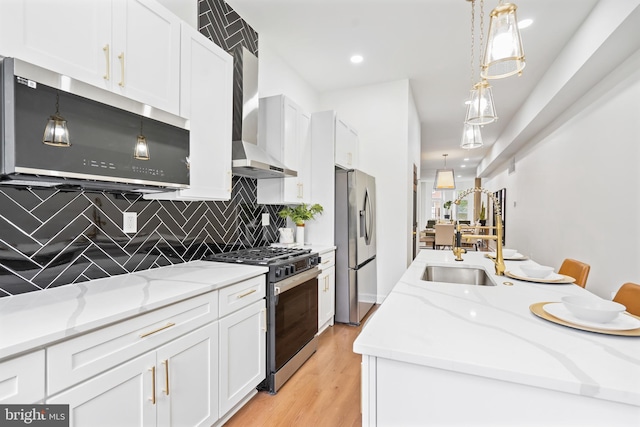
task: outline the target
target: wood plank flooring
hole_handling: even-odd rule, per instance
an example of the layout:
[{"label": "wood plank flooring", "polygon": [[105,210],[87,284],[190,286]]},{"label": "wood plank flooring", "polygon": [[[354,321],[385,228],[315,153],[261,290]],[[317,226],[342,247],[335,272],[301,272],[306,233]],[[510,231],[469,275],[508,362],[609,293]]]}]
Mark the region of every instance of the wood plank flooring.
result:
[{"label": "wood plank flooring", "polygon": [[[269,426],[287,427],[291,426],[302,427],[348,427],[361,426],[360,399],[361,355],[353,353],[352,346],[362,327],[337,324],[323,332],[319,338],[318,350],[288,381],[275,396],[261,391],[249,401],[243,408],[224,424],[225,427]],[[371,315],[377,307],[374,307],[367,316]]]}]

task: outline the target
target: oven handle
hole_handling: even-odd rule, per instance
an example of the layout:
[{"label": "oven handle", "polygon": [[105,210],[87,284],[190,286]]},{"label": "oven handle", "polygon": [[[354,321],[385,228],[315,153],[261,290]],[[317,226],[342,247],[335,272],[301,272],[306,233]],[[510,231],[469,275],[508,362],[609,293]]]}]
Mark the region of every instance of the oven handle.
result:
[{"label": "oven handle", "polygon": [[317,266],[279,282],[277,284],[274,288],[274,295],[278,295],[294,288],[318,276],[320,271]]}]

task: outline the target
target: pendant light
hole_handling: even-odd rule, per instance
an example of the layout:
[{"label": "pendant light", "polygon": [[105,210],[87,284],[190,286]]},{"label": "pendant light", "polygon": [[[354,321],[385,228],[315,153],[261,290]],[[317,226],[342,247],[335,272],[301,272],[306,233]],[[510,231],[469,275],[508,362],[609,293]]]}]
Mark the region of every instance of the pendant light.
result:
[{"label": "pendant light", "polygon": [[465,149],[471,149],[478,148],[483,146],[482,135],[481,137],[480,126],[476,125],[464,124],[463,134],[461,141],[461,147]]},{"label": "pendant light", "polygon": [[59,114],[59,91],[56,94],[56,112],[51,116],[49,118],[44,131],[42,143],[57,147],[69,147],[71,146],[69,138],[69,134],[67,126],[67,121]]},{"label": "pendant light", "polygon": [[140,133],[137,137],[137,140],[134,151],[134,158],[140,160],[150,160],[149,152],[149,148],[147,143],[146,138],[143,134],[143,118],[141,117]]},{"label": "pendant light", "polygon": [[454,170],[446,168],[446,159],[449,154],[443,154],[444,160],[444,169],[437,169],[435,178],[434,187],[432,187],[436,190],[450,190],[455,189],[455,185]]},{"label": "pendant light", "polygon": [[[471,0],[472,4],[471,29],[471,77],[472,87],[467,105],[467,110],[465,120],[465,124],[476,125],[485,125],[495,122],[497,118],[491,87],[488,82],[484,79],[473,85],[475,74],[474,51],[474,43],[475,39],[474,35],[475,21],[475,1]],[[482,52],[484,28],[484,0],[480,1],[480,14],[479,59],[483,56]]]},{"label": "pendant light", "polygon": [[521,75],[522,71],[526,65],[520,32],[518,27],[516,14],[517,6],[511,3],[504,3],[500,0],[500,4],[491,12],[489,30],[487,40],[487,45],[481,67],[481,76],[486,79],[498,79],[508,77],[515,74]]}]

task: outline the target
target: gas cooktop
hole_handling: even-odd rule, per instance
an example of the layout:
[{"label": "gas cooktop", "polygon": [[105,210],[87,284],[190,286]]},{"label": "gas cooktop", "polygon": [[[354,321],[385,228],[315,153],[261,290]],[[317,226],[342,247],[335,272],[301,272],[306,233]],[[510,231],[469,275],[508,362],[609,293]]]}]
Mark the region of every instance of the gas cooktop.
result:
[{"label": "gas cooktop", "polygon": [[211,261],[226,262],[232,262],[252,264],[267,265],[293,259],[310,253],[311,249],[289,248],[264,246],[266,247],[262,247],[243,249],[229,252],[210,255],[207,260]]}]

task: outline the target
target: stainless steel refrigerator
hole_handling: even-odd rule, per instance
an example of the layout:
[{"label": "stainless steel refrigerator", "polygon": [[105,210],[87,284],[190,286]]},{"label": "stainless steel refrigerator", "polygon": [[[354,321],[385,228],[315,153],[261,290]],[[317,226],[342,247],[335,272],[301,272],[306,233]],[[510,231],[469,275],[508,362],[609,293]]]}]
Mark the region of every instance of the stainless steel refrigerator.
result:
[{"label": "stainless steel refrigerator", "polygon": [[375,193],[375,178],[358,170],[336,170],[335,183],[335,222],[336,266],[336,301],[335,322],[359,325],[362,319],[375,303],[377,298],[376,236]]}]

